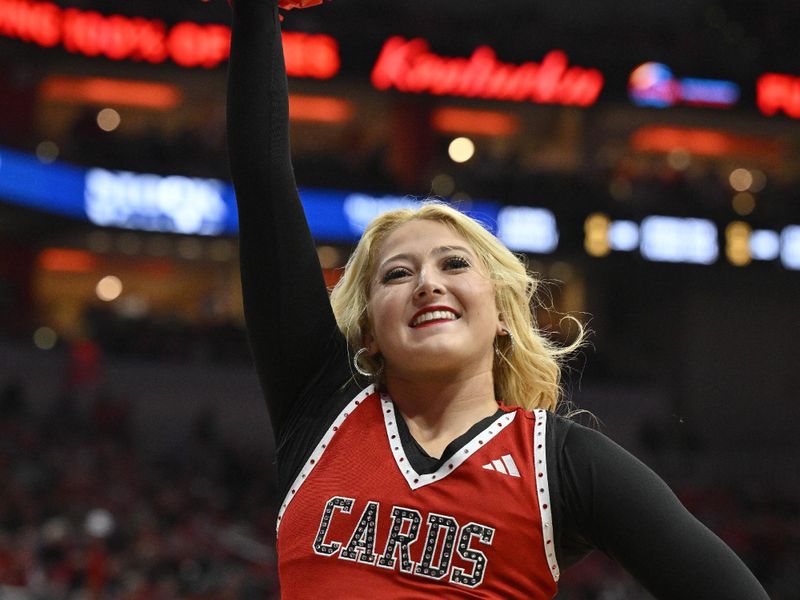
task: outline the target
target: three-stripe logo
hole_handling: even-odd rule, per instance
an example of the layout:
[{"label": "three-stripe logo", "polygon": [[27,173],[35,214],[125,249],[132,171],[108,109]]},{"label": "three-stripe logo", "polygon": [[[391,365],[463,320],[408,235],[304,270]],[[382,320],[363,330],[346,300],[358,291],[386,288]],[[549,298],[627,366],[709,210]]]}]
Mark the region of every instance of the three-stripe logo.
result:
[{"label": "three-stripe logo", "polygon": [[520,477],[520,474],[512,456],[509,454],[505,454],[499,459],[495,459],[481,467],[484,469],[498,472],[515,477]]}]

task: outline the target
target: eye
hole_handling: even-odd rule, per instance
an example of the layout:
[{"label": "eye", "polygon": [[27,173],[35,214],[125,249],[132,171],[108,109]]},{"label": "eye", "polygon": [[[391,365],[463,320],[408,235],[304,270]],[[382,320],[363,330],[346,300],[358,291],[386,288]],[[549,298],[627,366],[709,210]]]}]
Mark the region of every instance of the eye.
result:
[{"label": "eye", "polygon": [[403,267],[397,267],[389,270],[382,278],[382,282],[386,283],[392,280],[401,278],[410,275],[410,271]]},{"label": "eye", "polygon": [[471,265],[469,261],[465,258],[461,256],[451,256],[446,258],[443,262],[443,267],[448,270],[469,268]]}]

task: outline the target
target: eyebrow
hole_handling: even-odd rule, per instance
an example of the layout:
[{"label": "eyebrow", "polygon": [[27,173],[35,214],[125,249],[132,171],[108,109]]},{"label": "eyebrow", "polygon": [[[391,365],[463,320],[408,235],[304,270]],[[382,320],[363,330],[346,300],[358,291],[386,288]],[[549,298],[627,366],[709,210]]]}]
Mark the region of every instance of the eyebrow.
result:
[{"label": "eyebrow", "polygon": [[[460,251],[471,256],[472,252],[466,247],[455,245],[448,245],[435,248],[430,253],[436,255],[445,254],[452,251]],[[396,260],[408,260],[412,258],[412,255],[405,253],[400,253],[390,257],[381,263],[380,268],[382,269],[387,264]]]}]

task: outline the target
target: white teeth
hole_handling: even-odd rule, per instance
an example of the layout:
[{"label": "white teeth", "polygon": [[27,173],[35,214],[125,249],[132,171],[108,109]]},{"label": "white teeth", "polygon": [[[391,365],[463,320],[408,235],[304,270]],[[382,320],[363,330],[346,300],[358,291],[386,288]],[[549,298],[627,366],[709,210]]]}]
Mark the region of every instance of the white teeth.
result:
[{"label": "white teeth", "polygon": [[436,311],[426,312],[414,319],[411,325],[413,327],[429,321],[438,320],[455,320],[458,318],[456,314],[450,311],[440,311]]}]

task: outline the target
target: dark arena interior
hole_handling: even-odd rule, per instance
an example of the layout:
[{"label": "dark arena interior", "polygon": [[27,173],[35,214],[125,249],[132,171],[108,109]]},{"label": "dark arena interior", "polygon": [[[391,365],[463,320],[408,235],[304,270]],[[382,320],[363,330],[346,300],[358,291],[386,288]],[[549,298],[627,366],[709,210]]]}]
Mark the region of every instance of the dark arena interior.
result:
[{"label": "dark arena interior", "polygon": [[[774,600],[800,599],[800,48],[800,12],[791,0],[559,2],[462,0],[334,0],[318,7],[285,12],[282,27],[289,85],[292,156],[297,182],[327,284],[334,285],[365,224],[378,213],[429,197],[441,198],[481,220],[543,280],[535,321],[557,343],[568,344],[577,333],[571,314],[589,330],[588,343],[569,359],[563,382],[564,399],[589,413],[574,418],[599,429],[655,470],[694,514],[740,556]],[[226,0],[0,0],[0,598],[26,600],[279,598],[274,534],[278,509],[274,442],[245,332],[238,259],[238,224],[226,150],[225,103],[231,20]],[[599,549],[562,574],[558,600],[643,600],[653,597]]]}]

